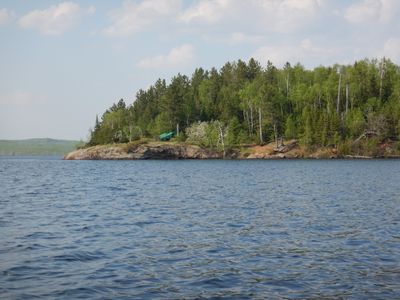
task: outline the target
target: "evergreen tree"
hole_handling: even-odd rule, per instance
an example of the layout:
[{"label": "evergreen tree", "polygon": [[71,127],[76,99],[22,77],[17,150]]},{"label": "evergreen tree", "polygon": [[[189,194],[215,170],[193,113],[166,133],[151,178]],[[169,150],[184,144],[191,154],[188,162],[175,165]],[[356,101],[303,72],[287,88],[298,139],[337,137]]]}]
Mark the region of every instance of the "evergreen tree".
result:
[{"label": "evergreen tree", "polygon": [[177,74],[168,85],[165,80],[159,79],[146,90],[139,90],[132,105],[128,105],[121,99],[104,112],[100,119],[97,115],[88,145],[128,142],[144,136],[154,137],[164,132],[178,129],[182,132],[201,121],[208,129],[208,146],[219,147],[223,144],[226,149],[233,145],[246,142],[262,142],[279,139],[282,135],[289,139],[299,139],[305,147],[320,146],[332,146],[371,137],[380,142],[386,139],[398,140],[400,136],[400,68],[387,58],[357,61],[351,65],[335,65],[328,67],[320,66],[312,70],[307,70],[300,64],[292,65],[288,63],[280,70],[269,62],[264,68],[252,57],[247,63],[241,60],[226,63],[220,70],[213,68],[209,71],[197,68],[189,79],[186,75]]}]

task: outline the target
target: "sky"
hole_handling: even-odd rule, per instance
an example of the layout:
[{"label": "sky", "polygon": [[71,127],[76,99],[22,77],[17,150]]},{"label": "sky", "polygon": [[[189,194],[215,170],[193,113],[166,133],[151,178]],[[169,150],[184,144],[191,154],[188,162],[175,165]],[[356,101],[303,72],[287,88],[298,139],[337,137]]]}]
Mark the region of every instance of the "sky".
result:
[{"label": "sky", "polygon": [[320,65],[350,64],[359,59],[388,57],[395,63],[400,65],[400,0],[188,0],[65,1],[27,0],[0,0],[0,139],[19,139],[44,137],[77,140],[87,140],[90,128],[94,125],[96,114],[100,115],[122,97],[128,105],[132,103],[138,90],[147,88],[159,78],[168,79],[179,73],[190,76],[197,67],[208,69],[212,67],[221,68],[226,62],[241,59],[247,62],[252,56],[264,65],[269,59],[279,68],[287,62],[294,64],[298,62],[310,69]]}]

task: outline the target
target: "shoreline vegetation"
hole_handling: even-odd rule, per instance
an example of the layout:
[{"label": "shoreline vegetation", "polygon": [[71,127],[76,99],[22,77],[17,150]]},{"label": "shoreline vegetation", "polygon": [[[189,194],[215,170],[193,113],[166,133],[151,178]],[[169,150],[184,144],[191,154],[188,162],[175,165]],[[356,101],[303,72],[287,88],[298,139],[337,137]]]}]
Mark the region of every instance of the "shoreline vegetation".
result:
[{"label": "shoreline vegetation", "polygon": [[[264,68],[256,60],[228,62],[219,70],[214,68],[210,70],[196,69],[190,77],[179,74],[173,77],[167,85],[166,80],[159,79],[146,90],[139,90],[133,103],[128,106],[122,98],[105,111],[101,118],[97,116],[94,127],[90,132],[90,139],[84,147],[66,156],[66,158],[103,159],[192,158],[258,158],[262,159],[279,158],[355,158],[400,157],[400,68],[387,58],[357,61],[350,65],[320,66],[308,71],[300,63],[293,66],[287,63],[281,70],[269,62]],[[176,136],[169,141],[159,141],[170,131]]]}]

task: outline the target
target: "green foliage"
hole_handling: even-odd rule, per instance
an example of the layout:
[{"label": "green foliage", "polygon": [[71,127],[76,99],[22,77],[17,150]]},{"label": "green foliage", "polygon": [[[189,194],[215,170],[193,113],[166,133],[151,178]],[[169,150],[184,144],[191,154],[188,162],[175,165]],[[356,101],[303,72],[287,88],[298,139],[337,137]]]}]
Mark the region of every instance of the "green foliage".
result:
[{"label": "green foliage", "polygon": [[374,137],[369,139],[365,142],[365,149],[364,153],[371,156],[375,156],[379,154],[379,147],[378,147],[380,140],[378,137]]},{"label": "green foliage", "polygon": [[297,137],[297,133],[295,121],[294,121],[292,116],[290,115],[289,115],[286,120],[285,127],[285,135],[286,139],[293,139]]},{"label": "green foliage", "polygon": [[207,146],[212,149],[219,149],[220,141],[220,136],[218,128],[218,121],[210,121],[212,122],[208,123],[205,129],[206,135],[206,139],[207,141],[206,146]]},{"label": "green foliage", "polygon": [[227,129],[227,132],[225,138],[225,142],[228,147],[233,146],[240,143],[241,125],[237,117],[233,117],[229,122]]},{"label": "green foliage", "polygon": [[[122,98],[110,107],[100,118],[96,116],[94,128],[91,132],[89,145],[127,142],[146,137],[155,137],[163,132],[175,130],[179,125],[179,131],[185,133],[176,138],[182,141],[187,137],[187,142],[193,143],[212,148],[229,147],[244,143],[257,142],[261,143],[284,137],[288,139],[299,139],[302,145],[308,148],[315,146],[331,146],[355,149],[350,143],[367,132],[372,133],[367,139],[376,137],[380,142],[387,138],[400,139],[400,68],[387,59],[357,61],[352,65],[324,67],[320,66],[312,70],[306,70],[300,63],[293,66],[286,64],[283,69],[279,69],[269,62],[264,69],[254,58],[247,63],[241,60],[227,63],[219,70],[213,68],[208,71],[201,68],[195,70],[191,77],[179,74],[171,79],[169,84],[160,79],[147,89],[138,91],[134,103],[127,106]],[[358,144],[362,151],[376,146],[373,142],[370,146]]]},{"label": "green foliage", "polygon": [[158,136],[160,134],[164,132],[168,132],[173,130],[174,129],[174,125],[173,125],[169,115],[166,112],[162,112],[156,116],[155,121],[154,127],[152,131],[152,133],[154,136]]},{"label": "green foliage", "polygon": [[341,155],[349,155],[354,153],[355,154],[360,154],[354,152],[354,148],[352,140],[346,140],[338,145],[337,150],[338,148],[338,153]]},{"label": "green foliage", "polygon": [[301,142],[303,146],[307,149],[309,149],[313,144],[313,134],[312,117],[311,113],[308,109],[304,109],[303,113],[302,114],[303,129],[303,133],[301,136]]},{"label": "green foliage", "polygon": [[400,151],[400,141],[398,141],[397,143],[396,141],[395,150]]},{"label": "green foliage", "polygon": [[347,114],[345,120],[346,130],[349,137],[357,137],[361,135],[364,131],[365,130],[366,122],[363,113],[358,109],[354,109]]},{"label": "green foliage", "polygon": [[125,141],[126,140],[129,142],[131,142],[135,140],[139,140],[142,137],[143,133],[142,129],[138,126],[135,126],[131,124],[128,125],[123,127],[123,130],[122,130]]},{"label": "green foliage", "polygon": [[180,134],[175,137],[176,141],[181,142],[185,142],[187,139],[187,137],[185,133],[180,132]]}]

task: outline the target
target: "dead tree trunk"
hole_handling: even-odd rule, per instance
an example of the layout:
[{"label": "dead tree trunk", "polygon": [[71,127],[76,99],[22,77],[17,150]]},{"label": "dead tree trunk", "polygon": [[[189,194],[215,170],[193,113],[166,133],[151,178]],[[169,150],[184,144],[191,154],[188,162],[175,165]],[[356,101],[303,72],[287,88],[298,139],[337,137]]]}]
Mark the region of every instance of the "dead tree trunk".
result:
[{"label": "dead tree trunk", "polygon": [[262,114],[261,107],[258,108],[259,118],[259,130],[260,140],[260,144],[262,145],[264,144],[263,140],[262,127]]},{"label": "dead tree trunk", "polygon": [[288,102],[289,98],[289,74],[287,74],[286,79],[286,99]]},{"label": "dead tree trunk", "polygon": [[129,142],[132,142],[132,136],[133,130],[133,126],[131,123],[129,126]]},{"label": "dead tree trunk", "polygon": [[278,142],[277,130],[276,126],[276,122],[274,122],[273,125],[274,132],[274,136],[276,144],[276,148],[277,148],[279,147]]},{"label": "dead tree trunk", "polygon": [[221,123],[219,121],[218,123],[218,127],[220,135],[220,139],[223,151],[223,158],[225,158],[226,154],[224,140],[224,133],[222,129]]},{"label": "dead tree trunk", "polygon": [[346,83],[346,107],[345,114],[349,113],[348,112],[349,96],[349,85],[350,84]]},{"label": "dead tree trunk", "polygon": [[365,130],[357,139],[353,141],[353,145],[354,144],[358,142],[362,139],[364,139],[372,136],[376,136],[377,134],[377,132],[370,130]]},{"label": "dead tree trunk", "polygon": [[318,106],[320,110],[322,108],[321,99],[321,93],[319,90],[318,99]]},{"label": "dead tree trunk", "polygon": [[247,109],[243,109],[243,117],[245,121],[247,124],[248,130],[249,135],[250,133],[250,121],[248,115]]},{"label": "dead tree trunk", "polygon": [[250,112],[251,128],[251,133],[254,133],[254,125],[253,112],[253,108],[251,104],[250,105]]},{"label": "dead tree trunk", "polygon": [[339,73],[339,78],[338,89],[337,104],[337,113],[339,113],[340,105],[340,101],[341,85],[341,73]]},{"label": "dead tree trunk", "polygon": [[385,70],[386,64],[385,59],[384,57],[380,65],[380,80],[379,95],[379,99],[382,100],[383,86],[383,81]]}]

